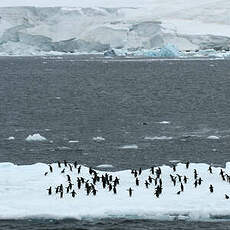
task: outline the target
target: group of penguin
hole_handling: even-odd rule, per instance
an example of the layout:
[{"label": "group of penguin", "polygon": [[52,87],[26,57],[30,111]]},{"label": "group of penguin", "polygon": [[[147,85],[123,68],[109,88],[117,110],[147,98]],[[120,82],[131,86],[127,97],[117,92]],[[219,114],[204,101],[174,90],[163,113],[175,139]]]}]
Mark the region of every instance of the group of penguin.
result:
[{"label": "group of penguin", "polygon": [[[74,198],[82,188],[84,190],[87,196],[91,195],[96,196],[98,190],[96,189],[98,184],[101,184],[102,189],[108,190],[110,192],[117,195],[117,188],[120,183],[120,179],[116,176],[116,177],[107,173],[102,174],[90,167],[88,171],[90,179],[81,176],[81,166],[76,161],[73,163],[68,163],[65,159],[63,163],[57,162],[57,167],[66,179],[67,184],[60,184],[55,187],[50,186],[47,190],[48,190],[48,195],[59,194],[60,198],[63,198],[64,194],[70,194]],[[147,190],[150,188],[150,185],[154,185],[154,190],[153,195],[159,198],[162,193],[163,189],[162,182],[162,173],[160,167],[151,167],[149,176],[143,181]],[[180,190],[176,193],[179,195],[184,192],[184,188],[187,183],[190,179],[184,175],[177,174],[177,170],[176,165],[172,165],[172,174],[169,175],[172,183],[174,187],[179,183]],[[135,186],[140,186],[140,180],[139,178],[142,173],[142,169],[140,167],[139,170],[131,169],[131,174],[134,176]],[[201,185],[203,181],[201,177],[200,178],[196,169],[195,168],[193,172],[194,188],[196,188]],[[230,183],[230,175],[226,174],[221,168],[219,175],[221,180]],[[46,176],[54,172],[53,166],[49,165],[49,171],[45,172],[44,176]],[[130,188],[127,189],[129,197],[132,197],[134,189]],[[214,194],[214,188],[211,183],[209,186],[209,192]],[[75,172],[78,176],[72,179],[69,172]],[[211,174],[213,174],[212,166],[210,165],[207,171]],[[186,162],[185,166],[188,170],[190,163]],[[229,195],[225,194],[225,199],[229,199]],[[76,181],[75,184],[72,182]]]}]

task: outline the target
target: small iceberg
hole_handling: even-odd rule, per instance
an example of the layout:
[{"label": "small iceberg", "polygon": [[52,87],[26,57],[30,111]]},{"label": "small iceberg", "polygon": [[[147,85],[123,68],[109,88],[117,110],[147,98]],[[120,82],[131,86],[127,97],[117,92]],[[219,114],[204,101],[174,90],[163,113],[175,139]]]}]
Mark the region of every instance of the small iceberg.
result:
[{"label": "small iceberg", "polygon": [[208,139],[216,140],[220,139],[220,137],[213,135],[211,135],[206,138]]},{"label": "small iceberg", "polygon": [[115,166],[108,164],[102,164],[95,167],[99,168],[113,168]]},{"label": "small iceberg", "polygon": [[69,140],[69,143],[79,143],[79,141],[77,140]]},{"label": "small iceberg", "polygon": [[163,124],[170,124],[170,121],[160,121],[162,122],[158,122],[156,123]]},{"label": "small iceberg", "polygon": [[38,132],[37,134],[29,135],[26,139],[26,141],[30,142],[31,141],[47,141],[47,139],[39,134]]},{"label": "small iceberg", "polygon": [[6,139],[8,140],[15,140],[15,137],[11,136]]},{"label": "small iceberg", "polygon": [[106,139],[100,136],[97,137],[95,137],[91,138],[95,141],[99,141],[97,142],[103,141]]},{"label": "small iceberg", "polygon": [[138,149],[138,146],[135,144],[131,144],[133,145],[125,145],[120,147],[120,149]]}]

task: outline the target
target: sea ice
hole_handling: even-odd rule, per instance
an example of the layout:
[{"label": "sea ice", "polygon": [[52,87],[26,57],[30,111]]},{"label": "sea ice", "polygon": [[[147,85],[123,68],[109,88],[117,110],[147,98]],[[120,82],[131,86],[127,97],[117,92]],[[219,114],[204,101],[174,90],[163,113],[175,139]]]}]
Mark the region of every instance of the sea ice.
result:
[{"label": "sea ice", "polygon": [[221,138],[219,136],[211,135],[206,138],[208,139],[210,139],[217,140]]},{"label": "sea ice", "polygon": [[97,137],[93,137],[93,140],[96,141],[101,142],[99,141],[104,141],[106,139],[104,138],[99,136]]},{"label": "sea ice", "polygon": [[125,145],[120,147],[120,149],[138,149],[138,146],[136,144],[132,144],[130,145]]},{"label": "sea ice", "polygon": [[[116,186],[117,192],[109,191],[109,185],[102,186],[101,179],[94,186],[97,192],[95,197],[91,190],[88,195],[85,188],[87,180],[90,185],[93,181],[94,173],[90,175],[90,169],[82,165],[79,172],[79,164],[76,169],[72,164],[72,172],[69,164],[66,168],[62,162],[61,168],[55,163],[51,164],[52,172],[47,164],[39,163],[32,165],[22,165],[18,166],[11,163],[0,163],[0,219],[37,218],[106,218],[113,217],[164,219],[170,220],[175,219],[208,220],[229,218],[230,212],[230,199],[225,198],[230,195],[229,173],[230,175],[230,162],[227,162],[225,168],[211,166],[211,171],[209,170],[210,165],[202,163],[191,163],[187,169],[184,163],[176,164],[176,171],[171,167],[165,165],[151,169],[143,169],[141,173],[137,169],[137,177],[140,185],[136,185],[136,179],[131,170],[113,172],[94,170],[100,179],[106,173],[114,179],[119,177],[119,182]],[[66,188],[69,184],[67,174],[69,176],[76,194],[74,198],[67,192]],[[161,172],[160,176],[162,184],[162,192],[158,198],[156,196],[156,189],[160,182],[160,179],[156,179],[160,167]],[[62,184],[64,189],[63,198],[60,198],[60,192],[55,192],[57,186]],[[201,178],[200,184],[195,187],[194,170],[196,170],[197,176],[197,182]],[[84,178],[84,183],[78,189],[78,179]],[[132,195],[130,198],[128,188],[132,188]],[[52,195],[48,195],[48,190],[51,186]],[[172,181],[171,176],[176,180],[175,187]],[[210,185],[213,185],[213,192],[210,191]],[[185,175],[187,179],[187,184],[184,180]],[[146,181],[148,181],[148,189],[146,186]],[[181,183],[184,187],[182,192]],[[148,180],[152,179],[152,183]]]},{"label": "sea ice", "polygon": [[15,137],[11,136],[6,139],[8,140],[15,140]]},{"label": "sea ice", "polygon": [[99,168],[113,168],[114,166],[110,164],[102,164],[95,167]]},{"label": "sea ice", "polygon": [[153,137],[147,136],[143,138],[146,140],[169,140],[173,139],[173,137],[163,136],[155,136]]},{"label": "sea ice", "polygon": [[29,135],[26,139],[26,141],[46,141],[47,139],[39,134],[40,133],[35,133],[37,134]]}]

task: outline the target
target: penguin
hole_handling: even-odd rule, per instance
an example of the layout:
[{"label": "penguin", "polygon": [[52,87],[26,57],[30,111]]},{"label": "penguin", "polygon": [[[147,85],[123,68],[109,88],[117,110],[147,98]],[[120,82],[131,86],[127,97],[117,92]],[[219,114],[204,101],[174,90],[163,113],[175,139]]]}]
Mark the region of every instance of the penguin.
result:
[{"label": "penguin", "polygon": [[142,123],[143,125],[147,125],[147,123],[145,122]]},{"label": "penguin", "polygon": [[77,178],[77,183],[78,189],[81,189],[81,182],[80,178]]},{"label": "penguin", "polygon": [[44,172],[46,173],[43,175],[47,176],[48,174],[48,172]]},{"label": "penguin", "polygon": [[75,161],[74,164],[74,168],[77,168],[77,161]]},{"label": "penguin", "polygon": [[70,181],[69,184],[70,190],[72,190],[72,188],[74,184],[73,185]]},{"label": "penguin", "polygon": [[140,179],[136,178],[136,186],[139,186],[139,180]]},{"label": "penguin", "polygon": [[197,170],[195,168],[194,170],[194,179],[196,180],[198,176]]},{"label": "penguin", "polygon": [[63,187],[62,183],[59,187],[59,190],[62,191],[63,191]]},{"label": "penguin", "polygon": [[229,199],[229,196],[225,194],[225,199]]},{"label": "penguin", "polygon": [[174,164],[173,166],[173,170],[175,173],[176,169],[176,166]]},{"label": "penguin", "polygon": [[152,183],[152,179],[153,179],[150,175],[148,178],[149,183]]},{"label": "penguin", "polygon": [[132,195],[132,191],[133,191],[131,187],[128,189],[129,193],[130,198]]},{"label": "penguin", "polygon": [[71,182],[71,179],[69,175],[65,175],[67,176],[67,181],[70,182]]},{"label": "penguin", "polygon": [[78,174],[80,174],[81,170],[81,166],[79,166],[78,169]]},{"label": "penguin", "polygon": [[198,180],[198,184],[201,185],[202,180],[203,181],[200,177]]},{"label": "penguin", "polygon": [[[112,182],[113,180],[113,178],[111,174],[109,177],[109,181]],[[119,184],[119,181],[118,182]]]},{"label": "penguin", "polygon": [[181,184],[181,192],[185,191],[184,190],[184,187],[182,183]]},{"label": "penguin", "polygon": [[211,186],[210,184],[209,189],[212,194],[214,191],[214,189],[212,185]]},{"label": "penguin", "polygon": [[66,193],[69,193],[70,189],[69,185],[67,188],[66,186]]},{"label": "penguin", "polygon": [[61,168],[61,163],[58,161],[57,163],[59,168]]},{"label": "penguin", "polygon": [[51,195],[52,194],[52,190],[51,185],[48,190],[47,188],[48,192],[48,195]]},{"label": "penguin", "polygon": [[63,191],[60,191],[60,198],[63,198]]},{"label": "penguin", "polygon": [[176,174],[179,180],[180,183],[181,181],[182,176],[178,174]]},{"label": "penguin", "polygon": [[134,173],[134,177],[137,177],[137,171],[135,169]]},{"label": "penguin", "polygon": [[197,180],[195,180],[194,184],[195,188],[196,188],[198,184]]},{"label": "penguin", "polygon": [[89,174],[92,175],[93,171],[91,167],[89,167]]},{"label": "penguin", "polygon": [[146,179],[145,184],[146,188],[148,189],[149,184],[150,185]]},{"label": "penguin", "polygon": [[141,167],[140,169],[139,167],[139,175],[141,175],[142,171]]},{"label": "penguin", "polygon": [[65,172],[65,168],[60,172],[63,173]]},{"label": "penguin", "polygon": [[113,190],[112,189],[112,184],[109,184],[109,191]]},{"label": "penguin", "polygon": [[179,191],[178,190],[177,195],[180,195],[181,191]]},{"label": "penguin", "polygon": [[160,178],[159,182],[159,186],[162,187],[162,179]]},{"label": "penguin", "polygon": [[116,187],[113,187],[113,190],[114,194],[117,194],[117,190]]},{"label": "penguin", "polygon": [[72,166],[73,165],[69,164],[68,165],[70,169],[71,172],[72,170]]},{"label": "penguin", "polygon": [[187,162],[186,163],[186,169],[190,168],[189,167],[189,163],[190,165],[189,161]]},{"label": "penguin", "polygon": [[211,164],[208,169],[208,170],[210,173],[211,175],[212,173],[212,169]]},{"label": "penguin", "polygon": [[59,186],[55,188],[55,193],[57,194],[59,191]]},{"label": "penguin", "polygon": [[93,195],[96,196],[97,190],[94,188],[92,191]]},{"label": "penguin", "polygon": [[74,198],[77,193],[76,193],[74,189],[71,193],[72,197]]},{"label": "penguin", "polygon": [[50,172],[52,173],[53,171],[53,169],[51,165],[49,165]]},{"label": "penguin", "polygon": [[64,160],[64,166],[67,167],[67,162],[68,161]]},{"label": "penguin", "polygon": [[154,167],[152,166],[150,172],[151,170],[151,172],[154,176]]},{"label": "penguin", "polygon": [[185,179],[183,179],[185,184],[186,184],[188,179],[185,175],[184,178]]}]

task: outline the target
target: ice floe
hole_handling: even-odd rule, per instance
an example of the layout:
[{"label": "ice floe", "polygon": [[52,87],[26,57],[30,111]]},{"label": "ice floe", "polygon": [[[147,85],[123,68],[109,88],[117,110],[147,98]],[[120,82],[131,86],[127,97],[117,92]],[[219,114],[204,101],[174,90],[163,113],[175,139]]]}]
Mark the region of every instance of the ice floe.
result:
[{"label": "ice floe", "polygon": [[125,145],[120,147],[120,149],[138,149],[138,146],[136,144],[132,144],[130,145]]},{"label": "ice floe", "polygon": [[104,139],[106,138],[99,136],[91,138],[93,139],[93,140],[98,142],[106,140]]},{"label": "ice floe", "polygon": [[172,167],[165,165],[152,167],[144,170],[140,168],[114,172],[96,170],[76,163],[65,162],[60,164],[54,163],[49,165],[41,163],[30,165],[22,165],[18,166],[11,163],[0,163],[0,204],[0,219],[27,218],[101,218],[112,217],[164,219],[170,220],[175,219],[202,220],[222,219],[229,218],[230,212],[230,175],[230,162],[227,162],[224,168],[211,166],[204,163],[193,163],[187,164],[179,163]]},{"label": "ice floe", "polygon": [[26,141],[30,141],[28,142],[33,141],[47,141],[47,139],[39,134],[40,133],[36,133],[36,134],[29,135],[26,139]]},{"label": "ice floe", "polygon": [[164,136],[158,136],[150,137],[152,136],[147,136],[143,138],[146,140],[172,140],[173,138],[174,137]]}]

